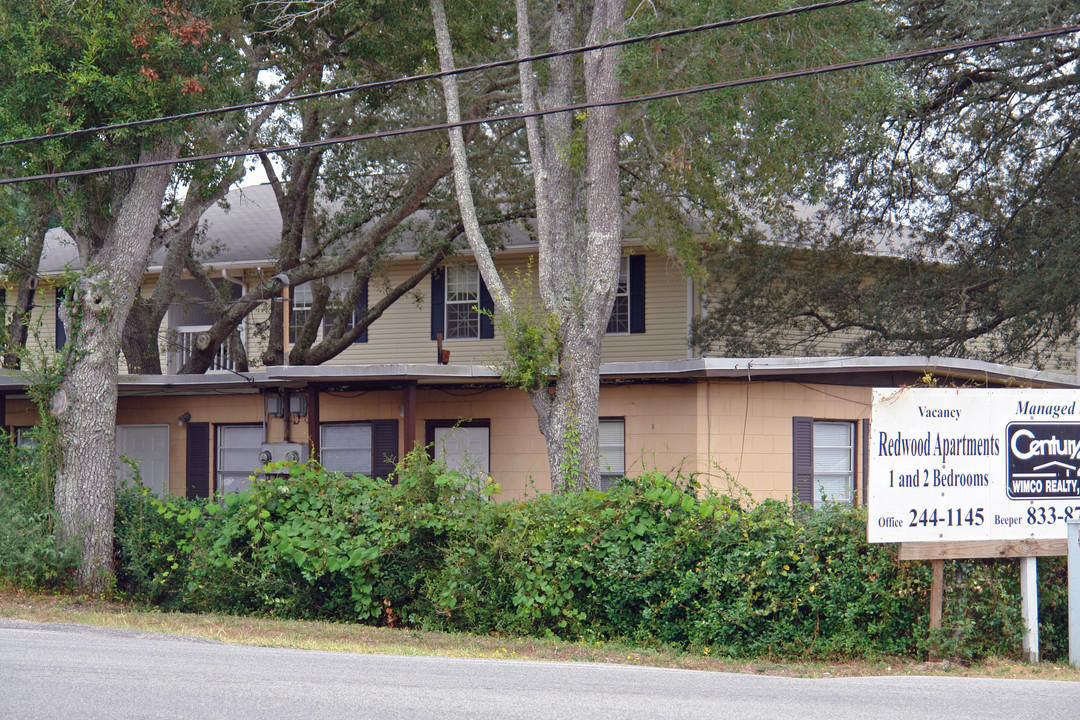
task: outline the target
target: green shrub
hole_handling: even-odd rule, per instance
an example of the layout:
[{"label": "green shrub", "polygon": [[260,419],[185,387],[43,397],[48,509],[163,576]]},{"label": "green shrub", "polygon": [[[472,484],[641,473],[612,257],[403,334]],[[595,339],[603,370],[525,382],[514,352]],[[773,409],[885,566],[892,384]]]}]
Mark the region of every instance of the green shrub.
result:
[{"label": "green shrub", "polygon": [[180,596],[186,585],[192,537],[202,513],[203,502],[174,497],[159,498],[138,482],[121,488],[117,494],[115,516],[114,552],[116,557],[116,588],[125,597],[144,600],[170,610],[184,607]]},{"label": "green shrub", "polygon": [[224,497],[223,506],[205,505],[201,523],[192,536],[185,599],[192,607],[237,612],[256,612],[293,617],[317,617],[374,622],[420,624],[436,611],[429,581],[445,564],[445,548],[463,544],[449,538],[461,536],[480,510],[491,510],[492,504],[455,473],[444,473],[426,461],[403,464],[396,482],[326,472],[314,464],[285,467],[284,472],[255,480],[248,491]]},{"label": "green shrub", "polygon": [[61,541],[53,505],[51,475],[43,465],[41,450],[15,447],[6,433],[0,432],[0,582],[28,588],[62,588],[72,585],[73,572],[79,561],[79,552],[75,544]]},{"label": "green shrub", "polygon": [[[865,510],[836,505],[816,512],[773,501],[759,503],[705,492],[693,478],[652,473],[622,481],[607,494],[593,491],[542,496],[525,502],[495,503],[488,498],[492,489],[413,454],[399,467],[394,482],[330,473],[313,464],[282,467],[220,503],[154,499],[143,490],[122,492],[117,515],[120,589],[168,607],[491,633],[500,632],[579,639],[622,638],[744,657],[759,655],[818,658],[926,655],[932,639],[949,657],[1014,656],[1019,652],[1019,605],[1016,561],[949,562],[943,628],[931,639],[928,629],[929,563],[899,562],[895,546],[867,544]],[[1043,593],[1044,605],[1059,624],[1061,594]],[[1057,624],[1043,632],[1055,649],[1065,641]]]},{"label": "green shrub", "polygon": [[1068,617],[1068,563],[1066,557],[1044,557],[1038,559],[1039,579],[1040,656],[1049,661],[1067,661],[1069,656]]}]

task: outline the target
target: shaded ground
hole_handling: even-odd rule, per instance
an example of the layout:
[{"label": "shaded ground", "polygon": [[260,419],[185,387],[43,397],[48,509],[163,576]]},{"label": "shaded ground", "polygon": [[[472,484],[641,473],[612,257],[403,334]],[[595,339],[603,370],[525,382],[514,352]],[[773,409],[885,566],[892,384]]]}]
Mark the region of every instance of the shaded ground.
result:
[{"label": "shaded ground", "polygon": [[379,654],[599,662],[794,677],[845,677],[907,674],[1080,681],[1080,670],[1064,664],[1031,665],[1010,660],[993,659],[970,666],[954,662],[929,663],[891,657],[872,661],[824,662],[797,662],[768,658],[741,660],[711,657],[707,648],[696,654],[662,648],[643,648],[621,643],[569,643],[561,640],[494,636],[477,636],[321,622],[214,615],[171,613],[85,596],[34,594],[0,587],[0,617],[42,622],[68,623],[177,634],[237,644]]}]

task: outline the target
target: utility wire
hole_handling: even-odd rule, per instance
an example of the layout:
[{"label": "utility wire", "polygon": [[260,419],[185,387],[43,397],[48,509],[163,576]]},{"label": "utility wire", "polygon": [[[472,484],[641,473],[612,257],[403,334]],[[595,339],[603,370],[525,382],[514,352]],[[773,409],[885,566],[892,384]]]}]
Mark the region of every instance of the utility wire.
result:
[{"label": "utility wire", "polygon": [[619,106],[670,98],[681,97],[724,89],[779,81],[885,64],[1016,42],[1055,37],[1080,32],[1080,24],[1060,27],[890,55],[730,81],[725,81],[603,101],[586,102],[551,108],[464,120],[453,123],[443,123],[390,130],[269,147],[232,151],[170,159],[1,179],[0,185],[16,184],[31,181],[80,177],[110,172],[224,159],[261,154],[318,148],[348,143],[499,122],[605,107]]},{"label": "utility wire", "polygon": [[18,258],[12,256],[5,251],[0,251],[0,266],[11,266],[27,274],[32,275],[40,279],[47,279],[40,272]]},{"label": "utility wire", "polygon": [[74,137],[88,134],[140,127],[182,120],[188,120],[230,112],[255,109],[361,91],[387,88],[409,83],[465,74],[569,55],[645,42],[801,14],[807,12],[859,3],[867,0],[832,0],[822,3],[763,13],[736,19],[725,20],[589,45],[470,66],[449,70],[402,77],[390,80],[372,82],[268,100],[209,109],[173,115],[16,139],[0,142],[0,148],[33,142]]}]

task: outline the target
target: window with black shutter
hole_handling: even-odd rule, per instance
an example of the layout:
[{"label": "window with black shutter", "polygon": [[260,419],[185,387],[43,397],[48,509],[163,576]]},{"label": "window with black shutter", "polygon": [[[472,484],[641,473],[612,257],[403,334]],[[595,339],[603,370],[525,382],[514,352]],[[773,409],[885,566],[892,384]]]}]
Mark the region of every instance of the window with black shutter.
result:
[{"label": "window with black shutter", "polygon": [[431,339],[435,341],[440,333],[445,340],[470,339],[490,339],[494,337],[494,325],[492,319],[495,304],[476,266],[454,265],[434,270],[431,275],[432,304],[431,309]]},{"label": "window with black shutter", "polygon": [[855,487],[856,423],[842,420],[816,420],[806,417],[794,417],[793,422],[793,495],[799,501],[809,503],[817,507],[825,503],[835,502],[851,504],[855,499]]},{"label": "window with black shutter", "polygon": [[611,314],[606,330],[606,334],[636,334],[645,333],[645,256],[641,255],[623,256],[620,260],[619,276]]}]

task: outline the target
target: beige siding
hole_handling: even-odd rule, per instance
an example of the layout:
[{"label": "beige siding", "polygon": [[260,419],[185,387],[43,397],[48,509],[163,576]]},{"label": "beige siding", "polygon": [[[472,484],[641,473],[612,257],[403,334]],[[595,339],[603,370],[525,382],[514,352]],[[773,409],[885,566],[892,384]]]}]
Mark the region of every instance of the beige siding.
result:
[{"label": "beige siding", "polygon": [[[792,482],[792,417],[807,416],[820,420],[858,421],[870,417],[871,388],[778,381],[760,382],[717,380],[694,383],[662,383],[603,386],[600,398],[600,416],[624,418],[626,470],[630,476],[654,470],[669,474],[696,475],[703,483],[721,491],[731,491],[734,483],[750,491],[756,499],[790,497]],[[490,474],[501,487],[503,498],[521,498],[550,489],[545,440],[538,429],[535,413],[524,391],[500,388],[419,388],[415,437],[423,444],[426,420],[487,420],[490,424]],[[259,394],[210,394],[120,398],[117,422],[123,425],[170,424],[170,492],[184,494],[187,424],[177,425],[179,417],[190,412],[191,422],[228,423],[263,423],[263,400]],[[399,419],[399,453],[404,453],[404,396],[401,390],[321,391],[318,408],[321,422]],[[307,421],[293,423],[266,417],[267,441],[308,442]],[[38,416],[29,402],[9,399],[5,423],[13,427],[33,425]],[[856,464],[856,486],[861,485],[861,458]],[[859,459],[866,448],[858,448]]]},{"label": "beige siding", "polygon": [[[247,352],[247,364],[254,370],[262,367],[262,353],[266,352],[270,338],[269,331],[271,302],[261,302],[255,310],[244,319],[243,333],[244,343],[244,348]],[[246,271],[244,275],[244,288],[252,287],[266,279],[254,271]]]},{"label": "beige siding", "polygon": [[[679,269],[659,255],[646,252],[646,332],[642,334],[610,335],[605,339],[602,358],[603,362],[668,360],[681,360],[687,358],[687,282]],[[339,365],[402,363],[430,363],[436,361],[436,343],[430,339],[431,280],[426,277],[414,290],[391,305],[369,330],[369,342],[354,344],[328,363]],[[55,331],[55,290],[44,284],[39,291],[30,346],[53,354]],[[500,357],[501,339],[498,330],[493,340],[446,340],[443,346],[451,352],[451,364],[487,364]],[[251,369],[258,369],[268,341],[266,329],[271,304],[263,303],[244,323],[244,338]],[[498,263],[504,278],[511,282],[523,276],[535,302],[539,302],[535,253],[499,256]],[[369,303],[374,304],[383,297],[387,289],[398,285],[419,267],[417,260],[403,260],[393,265],[384,279],[373,281],[369,293]],[[167,314],[157,336],[163,371],[168,372],[170,355],[175,351],[175,339],[171,333]],[[157,276],[148,276],[140,291],[147,298],[156,286]],[[248,285],[259,280],[250,270],[244,278]],[[121,374],[127,372],[122,356],[119,361]]]},{"label": "beige siding", "polygon": [[[368,342],[354,344],[327,363],[339,365],[399,363],[436,363],[436,342],[431,340],[430,327],[431,299],[431,279],[425,277],[413,291],[394,302],[368,330]],[[500,344],[498,340],[470,340],[445,340],[444,348],[450,350],[452,364],[485,364],[494,358]],[[369,305],[375,304],[385,296],[386,290],[400,284],[419,267],[419,261],[410,260],[397,263],[389,270],[384,282],[373,280],[369,289]],[[499,263],[501,271],[510,272],[516,267],[524,268],[527,260],[523,257]]]},{"label": "beige siding", "polygon": [[[34,308],[31,314],[31,319],[27,344],[27,349],[33,352],[43,353],[50,357],[55,355],[56,305],[56,287],[47,281],[43,281],[38,287],[35,295]],[[13,293],[13,289],[9,289],[9,296]]]},{"label": "beige siding", "polygon": [[[651,253],[646,256],[646,333],[634,335],[611,335],[605,339],[602,358],[604,362],[622,361],[681,360],[687,357],[687,282],[677,267],[670,265],[660,256]],[[327,364],[429,363],[436,359],[436,344],[430,337],[431,280],[425,278],[413,292],[394,303],[370,328],[368,342],[354,344]],[[496,337],[492,340],[444,340],[444,348],[450,350],[451,364],[487,364],[501,355],[501,336],[496,322]],[[530,278],[534,302],[539,302],[536,275],[537,260],[533,254],[499,258],[499,270],[511,282],[519,276]],[[393,267],[386,278],[390,286],[396,286],[418,267],[417,261],[403,261]],[[369,293],[369,303],[374,304],[384,295],[384,288],[373,283]]]},{"label": "beige siding", "polygon": [[[43,281],[36,291],[34,308],[31,314],[31,320],[27,344],[28,350],[37,353],[42,353],[48,358],[56,355],[56,288],[50,281]],[[141,289],[142,296],[147,297],[152,293],[156,283],[156,277],[148,277]],[[120,373],[126,373],[126,365],[121,354],[118,361]],[[8,294],[14,293],[14,288],[8,287]],[[158,345],[164,345],[163,341]]]},{"label": "beige siding", "polygon": [[[178,418],[185,413],[191,413],[190,422],[211,422],[211,450],[216,446],[213,423],[262,423],[262,397],[257,394],[215,395],[161,396],[121,398],[118,406],[117,425],[170,424],[169,441],[169,492],[178,495],[186,494],[186,465],[187,423],[178,424]],[[270,441],[280,440],[283,428],[282,421],[268,424],[268,437]],[[211,456],[211,478],[213,473],[214,460]]]},{"label": "beige siding", "polygon": [[870,418],[871,388],[782,382],[716,381],[697,385],[699,408],[698,418],[699,458],[707,460],[708,466],[699,465],[700,472],[710,475],[710,484],[723,490],[727,475],[738,485],[751,491],[756,499],[789,497],[792,489],[792,417],[807,416],[820,420],[839,420],[854,421]]},{"label": "beige siding", "polygon": [[604,339],[602,362],[674,361],[688,359],[688,294],[686,277],[678,267],[656,254],[647,251],[646,256],[645,308],[645,334],[609,335]]}]

